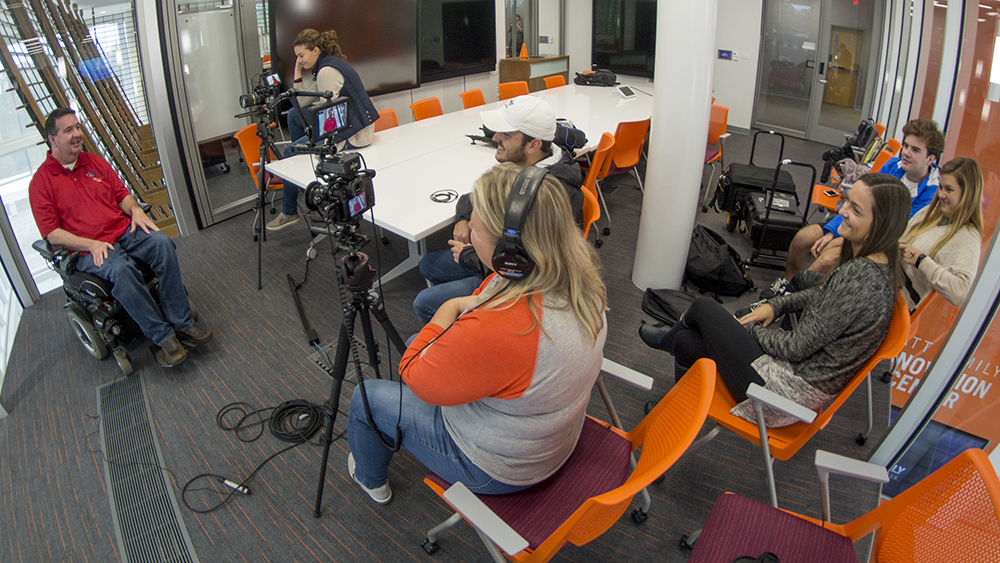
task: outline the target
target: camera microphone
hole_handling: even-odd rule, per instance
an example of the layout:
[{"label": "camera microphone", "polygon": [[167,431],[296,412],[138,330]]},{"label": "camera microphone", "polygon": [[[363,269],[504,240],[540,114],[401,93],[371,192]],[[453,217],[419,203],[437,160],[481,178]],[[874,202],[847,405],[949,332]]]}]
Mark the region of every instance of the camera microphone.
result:
[{"label": "camera microphone", "polygon": [[228,479],[222,478],[221,480],[224,485],[235,491],[245,495],[250,495],[251,491],[246,487]]}]

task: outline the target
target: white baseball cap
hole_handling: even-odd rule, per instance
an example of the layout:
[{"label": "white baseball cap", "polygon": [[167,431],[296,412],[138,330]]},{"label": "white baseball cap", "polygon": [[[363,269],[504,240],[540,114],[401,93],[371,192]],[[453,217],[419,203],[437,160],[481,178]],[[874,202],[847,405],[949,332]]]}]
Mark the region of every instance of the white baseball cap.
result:
[{"label": "white baseball cap", "polygon": [[551,141],[555,139],[556,121],[554,112],[550,105],[539,98],[523,95],[508,100],[497,110],[482,111],[480,115],[484,126],[495,132],[510,132],[519,131],[525,135],[545,141]]}]

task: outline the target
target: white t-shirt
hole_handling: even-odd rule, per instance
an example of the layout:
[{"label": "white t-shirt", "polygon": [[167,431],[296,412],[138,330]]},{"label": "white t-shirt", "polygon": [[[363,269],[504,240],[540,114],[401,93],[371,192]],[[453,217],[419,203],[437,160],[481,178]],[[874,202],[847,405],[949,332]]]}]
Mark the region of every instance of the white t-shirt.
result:
[{"label": "white t-shirt", "polygon": [[919,186],[919,182],[913,182],[908,179],[905,174],[901,179],[902,183],[906,186],[909,191],[911,198],[915,198],[917,195]]}]

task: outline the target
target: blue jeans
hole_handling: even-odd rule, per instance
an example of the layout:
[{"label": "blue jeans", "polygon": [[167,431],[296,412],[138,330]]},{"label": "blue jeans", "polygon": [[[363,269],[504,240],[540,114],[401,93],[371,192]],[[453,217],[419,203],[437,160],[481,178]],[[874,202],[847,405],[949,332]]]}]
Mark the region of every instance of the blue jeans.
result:
[{"label": "blue jeans", "polygon": [[430,321],[437,309],[445,302],[453,298],[471,295],[484,279],[480,272],[471,270],[455,262],[453,255],[450,250],[431,252],[424,256],[419,263],[420,272],[426,279],[435,285],[419,292],[413,303],[413,309],[417,317],[425,324]]},{"label": "blue jeans", "polygon": [[[148,234],[137,228],[133,234],[127,230],[114,244],[114,248],[110,250],[101,267],[95,265],[91,253],[80,259],[77,264],[77,269],[109,280],[113,285],[112,294],[136,322],[144,334],[159,346],[175,335],[175,330],[184,331],[191,328],[194,324],[187,295],[183,286],[174,243],[168,236],[160,232],[152,231]],[[142,274],[131,259],[136,258],[148,264],[159,280],[159,306],[150,294],[143,280]]]},{"label": "blue jeans", "polygon": [[[495,480],[473,464],[454,442],[445,428],[441,407],[428,404],[416,397],[408,387],[399,383],[385,380],[367,380],[364,384],[373,421],[388,444],[393,444],[397,422],[401,430],[401,445],[430,470],[450,483],[461,481],[473,492],[479,494],[506,494],[522,490],[529,486],[509,485]],[[388,482],[388,467],[394,454],[382,445],[367,422],[359,389],[357,387],[351,399],[348,429],[349,445],[355,461],[355,476],[367,488],[376,488]]]}]

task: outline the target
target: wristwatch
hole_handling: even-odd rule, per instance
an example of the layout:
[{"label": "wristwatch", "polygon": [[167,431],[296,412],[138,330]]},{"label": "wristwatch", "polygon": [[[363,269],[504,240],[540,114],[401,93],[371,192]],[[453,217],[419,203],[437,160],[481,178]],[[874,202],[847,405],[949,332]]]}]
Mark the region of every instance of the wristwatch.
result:
[{"label": "wristwatch", "polygon": [[926,255],[922,253],[916,258],[915,263],[915,267],[919,269],[920,265],[922,261],[926,256]]}]

